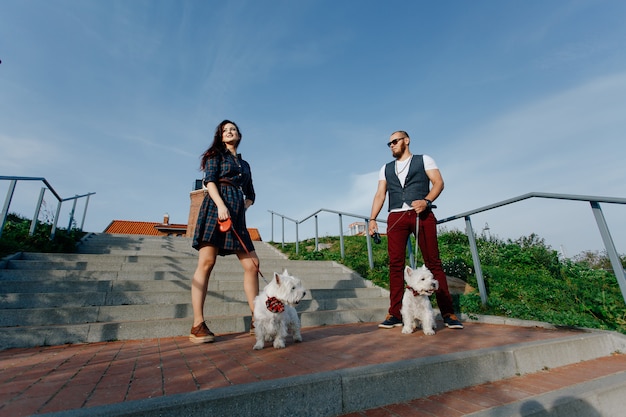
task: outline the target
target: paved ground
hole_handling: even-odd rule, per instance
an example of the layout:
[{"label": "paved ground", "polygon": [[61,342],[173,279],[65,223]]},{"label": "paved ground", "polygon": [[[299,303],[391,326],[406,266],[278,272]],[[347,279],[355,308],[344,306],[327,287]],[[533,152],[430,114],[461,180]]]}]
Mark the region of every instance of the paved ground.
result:
[{"label": "paved ground", "polygon": [[[19,349],[0,350],[0,417],[18,417],[151,398],[313,373],[416,358],[568,336],[573,331],[474,323],[467,323],[464,330],[445,329],[440,322],[436,336],[428,337],[419,332],[409,335],[402,335],[399,328],[389,330],[377,329],[377,322],[309,328],[303,329],[303,343],[295,344],[289,342],[285,349],[276,350],[269,345],[262,351],[253,351],[254,338],[247,334],[231,334],[220,336],[214,344],[193,345],[184,337]],[[354,416],[455,416],[520,399],[538,392],[561,388],[574,381],[587,380],[626,369],[626,355],[616,355],[611,357],[572,365],[566,367],[462,390],[454,394],[427,398],[349,415]]]}]

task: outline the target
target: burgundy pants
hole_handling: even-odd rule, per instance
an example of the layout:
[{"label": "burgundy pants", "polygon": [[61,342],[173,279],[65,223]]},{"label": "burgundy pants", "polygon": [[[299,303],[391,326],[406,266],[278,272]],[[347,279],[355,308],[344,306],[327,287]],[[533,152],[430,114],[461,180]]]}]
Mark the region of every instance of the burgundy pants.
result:
[{"label": "burgundy pants", "polygon": [[[388,216],[387,225],[390,290],[390,302],[389,313],[398,319],[402,317],[400,312],[404,290],[404,271],[406,259],[407,242],[410,235],[415,233],[418,214],[413,210],[402,212],[390,212]],[[432,211],[428,210],[419,214],[418,245],[426,266],[432,273],[439,284],[439,288],[435,295],[442,316],[453,313],[452,299],[449,293],[446,276],[442,268],[439,252],[437,237],[436,219]]]}]

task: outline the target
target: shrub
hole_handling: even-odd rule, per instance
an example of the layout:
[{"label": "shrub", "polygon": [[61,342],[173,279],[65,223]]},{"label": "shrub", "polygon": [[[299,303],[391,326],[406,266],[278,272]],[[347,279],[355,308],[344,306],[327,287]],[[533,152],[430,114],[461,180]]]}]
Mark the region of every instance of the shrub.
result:
[{"label": "shrub", "polygon": [[0,240],[0,258],[18,252],[47,252],[68,253],[75,252],[76,243],[86,234],[76,229],[57,229],[53,240],[50,239],[52,224],[46,223],[38,223],[32,236],[29,235],[31,220],[19,216],[15,214],[9,214]]}]

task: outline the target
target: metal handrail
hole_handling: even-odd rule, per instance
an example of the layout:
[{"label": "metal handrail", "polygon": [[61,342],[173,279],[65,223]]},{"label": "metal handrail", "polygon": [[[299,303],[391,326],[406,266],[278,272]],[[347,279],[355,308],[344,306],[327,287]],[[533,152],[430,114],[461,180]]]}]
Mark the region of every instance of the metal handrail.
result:
[{"label": "metal handrail", "polygon": [[[322,208],[301,220],[296,220],[270,210],[268,210],[271,214],[271,241],[274,241],[274,215],[278,216],[282,218],[282,247],[284,248],[285,243],[284,238],[284,220],[286,219],[293,222],[296,228],[296,254],[299,254],[299,225],[304,222],[313,217],[315,218],[315,251],[319,250],[318,217],[319,214],[323,212],[333,213],[338,215],[339,223],[340,247],[342,261],[345,257],[345,251],[343,231],[343,216],[365,219],[366,225],[369,220],[369,216],[355,214]],[[374,268],[372,247],[371,242],[371,237],[369,233],[365,233],[367,245],[369,266],[371,270]],[[386,221],[381,221],[379,221],[386,224]]]},{"label": "metal handrail", "polygon": [[[612,238],[601,208],[599,203],[626,204],[626,198],[551,193],[533,192],[478,208],[439,220],[438,225],[454,220],[465,219],[466,231],[470,245],[479,292],[483,305],[487,304],[487,294],[474,232],[471,223],[471,216],[476,214],[532,198],[542,198],[589,202],[601,235],[607,253],[624,299],[626,304],[626,275]],[[360,215],[325,209],[321,209],[299,221],[287,217],[281,214],[271,211],[272,217],[272,241],[274,241],[274,215],[280,216],[283,220],[283,231],[282,244],[284,248],[284,220],[288,219],[296,224],[296,253],[299,253],[298,225],[311,218],[315,216],[315,247],[318,251],[318,221],[317,217],[320,212],[327,212],[339,214],[339,222],[341,253],[341,258],[344,259],[345,253],[343,239],[343,230],[341,216],[345,215],[363,219],[368,223],[369,217]],[[374,268],[370,234],[365,233],[367,244],[370,269]],[[382,220],[376,220],[384,223]]]},{"label": "metal handrail", "polygon": [[35,212],[31,224],[29,235],[33,235],[35,230],[45,191],[47,189],[54,195],[58,202],[51,231],[50,237],[51,241],[55,235],[61,208],[63,202],[73,200],[73,206],[70,215],[69,223],[67,228],[69,231],[74,220],[74,216],[77,200],[86,197],[86,201],[80,228],[79,230],[83,229],[90,196],[97,193],[93,192],[66,198],[62,198],[45,178],[41,177],[5,176],[0,176],[0,180],[8,180],[10,183],[0,217],[0,237],[1,237],[7,218],[11,201],[18,181],[42,181],[46,187],[42,187],[39,196]]},{"label": "metal handrail", "polygon": [[623,268],[601,208],[599,203],[603,203],[626,204],[626,198],[622,198],[564,194],[534,192],[526,194],[476,209],[440,220],[438,223],[443,223],[461,218],[465,219],[466,227],[466,231],[469,241],[475,268],[475,272],[479,288],[482,304],[486,306],[487,300],[487,295],[476,243],[476,239],[471,224],[470,216],[479,213],[535,197],[538,198],[557,199],[573,201],[585,201],[590,203],[597,224],[606,250],[625,302],[626,304],[626,275]]}]

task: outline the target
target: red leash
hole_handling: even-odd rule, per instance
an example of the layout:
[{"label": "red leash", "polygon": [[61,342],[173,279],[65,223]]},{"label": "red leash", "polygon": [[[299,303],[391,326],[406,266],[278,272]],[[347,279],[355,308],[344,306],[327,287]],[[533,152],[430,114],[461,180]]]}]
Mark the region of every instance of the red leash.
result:
[{"label": "red leash", "polygon": [[[225,233],[230,230],[235,235],[247,254],[250,255],[250,253],[247,248],[240,236],[232,226],[232,221],[229,217],[225,220],[218,220],[219,227],[220,231]],[[259,264],[253,261],[256,267],[257,272],[265,282],[267,285],[267,281],[260,270]]]}]

